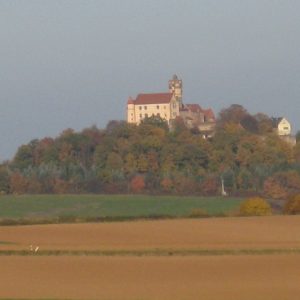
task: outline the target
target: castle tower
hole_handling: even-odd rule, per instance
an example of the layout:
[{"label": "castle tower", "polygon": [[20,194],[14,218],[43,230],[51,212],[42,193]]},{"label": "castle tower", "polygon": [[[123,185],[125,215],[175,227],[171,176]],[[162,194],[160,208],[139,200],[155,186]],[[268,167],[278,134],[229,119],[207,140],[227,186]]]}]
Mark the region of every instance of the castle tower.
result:
[{"label": "castle tower", "polygon": [[170,81],[169,79],[169,89],[170,93],[173,93],[179,105],[179,108],[181,108],[183,107],[182,98],[182,81],[180,78],[179,80],[177,76],[176,73]]},{"label": "castle tower", "polygon": [[134,101],[131,97],[128,99],[127,106],[127,122],[130,123],[134,123],[136,122],[135,109]]}]

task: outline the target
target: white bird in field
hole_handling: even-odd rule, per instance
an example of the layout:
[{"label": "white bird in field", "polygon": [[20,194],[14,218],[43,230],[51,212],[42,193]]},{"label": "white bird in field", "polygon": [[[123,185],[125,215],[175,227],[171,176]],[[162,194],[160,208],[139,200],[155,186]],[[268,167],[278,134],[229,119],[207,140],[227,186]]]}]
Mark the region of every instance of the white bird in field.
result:
[{"label": "white bird in field", "polygon": [[39,246],[37,246],[34,251],[35,253],[39,250]]}]

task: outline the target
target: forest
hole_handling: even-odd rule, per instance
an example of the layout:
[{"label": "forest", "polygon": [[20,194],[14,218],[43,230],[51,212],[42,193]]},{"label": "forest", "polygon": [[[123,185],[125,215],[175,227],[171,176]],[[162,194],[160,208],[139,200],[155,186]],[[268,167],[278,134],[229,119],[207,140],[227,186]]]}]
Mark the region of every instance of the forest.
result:
[{"label": "forest", "polygon": [[[221,180],[223,180],[226,192],[230,195],[258,195],[281,200],[292,194],[300,193],[300,143],[293,145],[283,140],[274,132],[270,117],[262,113],[252,115],[242,106],[236,104],[222,110],[218,115],[214,137],[205,140],[197,128],[188,129],[180,118],[176,119],[170,129],[166,122],[158,117],[152,117],[144,120],[139,126],[120,121],[110,121],[104,130],[93,126],[77,132],[71,129],[65,130],[56,138],[47,137],[33,140],[27,144],[19,146],[12,160],[3,162],[0,166],[0,190],[2,194],[78,194],[82,193],[141,194],[168,194],[213,196],[221,194]],[[296,139],[300,140],[299,132]]]}]

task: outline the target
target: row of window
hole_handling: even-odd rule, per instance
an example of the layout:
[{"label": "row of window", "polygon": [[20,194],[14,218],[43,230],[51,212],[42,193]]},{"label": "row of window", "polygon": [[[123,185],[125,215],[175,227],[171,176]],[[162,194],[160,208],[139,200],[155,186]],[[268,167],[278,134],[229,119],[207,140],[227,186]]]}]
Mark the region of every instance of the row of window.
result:
[{"label": "row of window", "polygon": [[[143,117],[143,114],[141,114],[139,115],[140,119],[144,118],[142,117],[147,118],[148,116],[147,112],[146,115],[145,113]],[[159,113],[157,113],[156,116],[161,117],[161,114]],[[164,114],[165,119],[167,116],[167,114]],[[151,115],[154,116],[154,114]]]},{"label": "row of window", "polygon": [[[142,110],[143,108],[143,106],[139,106],[139,110]],[[158,105],[155,107],[158,109],[160,109],[160,106]],[[144,110],[147,110],[147,106],[144,106]],[[164,106],[162,107],[165,109],[168,107]]]}]

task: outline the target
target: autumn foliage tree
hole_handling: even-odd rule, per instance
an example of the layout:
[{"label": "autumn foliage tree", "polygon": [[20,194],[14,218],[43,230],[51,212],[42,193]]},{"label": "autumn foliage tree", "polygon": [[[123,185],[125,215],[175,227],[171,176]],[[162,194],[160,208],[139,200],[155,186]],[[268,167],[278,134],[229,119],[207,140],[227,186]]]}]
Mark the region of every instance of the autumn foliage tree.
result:
[{"label": "autumn foliage tree", "polygon": [[266,196],[276,199],[284,199],[293,194],[298,193],[300,192],[300,176],[297,171],[288,171],[284,172],[280,172],[276,173],[265,180],[264,185],[264,192]]},{"label": "autumn foliage tree", "polygon": [[284,212],[287,214],[300,214],[300,194],[295,194],[297,195],[290,196],[284,207]]},{"label": "autumn foliage tree", "polygon": [[[68,128],[55,138],[48,137],[32,140],[28,144],[20,146],[12,160],[1,165],[0,172],[0,185],[2,193],[108,193],[149,192],[153,194],[162,193],[192,195],[216,195],[220,193],[220,178],[224,178],[225,190],[231,194],[240,195],[252,193],[265,193],[266,197],[283,198],[292,193],[298,192],[300,151],[299,144],[294,147],[284,141],[273,132],[271,120],[268,116],[262,114],[252,115],[242,105],[233,105],[220,111],[214,136],[205,140],[200,130],[190,129],[186,127],[182,118],[178,118],[171,123],[171,130],[166,122],[157,116],[144,119],[139,126],[121,121],[110,121],[103,130],[93,126],[78,132]],[[136,183],[132,180],[141,177]]]},{"label": "autumn foliage tree", "polygon": [[145,182],[143,177],[139,175],[136,176],[132,179],[130,183],[131,191],[134,193],[139,193],[143,191],[145,187]]}]

